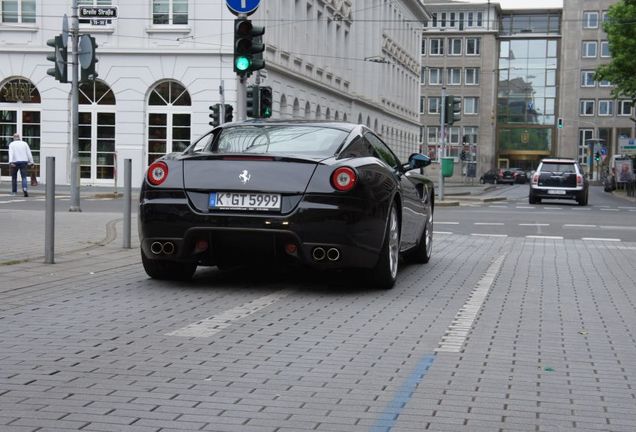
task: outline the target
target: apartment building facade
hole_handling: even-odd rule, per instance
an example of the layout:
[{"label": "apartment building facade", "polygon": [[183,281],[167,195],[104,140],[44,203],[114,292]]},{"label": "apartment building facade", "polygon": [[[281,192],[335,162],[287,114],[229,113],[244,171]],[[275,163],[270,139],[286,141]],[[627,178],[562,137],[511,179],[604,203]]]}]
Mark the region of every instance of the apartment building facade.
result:
[{"label": "apartment building facade", "polygon": [[[224,101],[236,107],[237,80],[232,68],[234,18],[223,0],[144,0],[137,2],[110,0],[77,0],[80,6],[118,6],[118,18],[108,20],[80,20],[80,33],[89,33],[97,39],[98,80],[81,84],[79,94],[79,131],[80,183],[100,185],[122,184],[123,159],[132,158],[134,184],[139,184],[145,169],[153,160],[169,152],[182,150],[209,129],[209,106],[223,100],[219,90],[222,86]],[[266,70],[248,80],[272,87],[274,95],[273,118],[331,119],[363,123],[376,131],[404,157],[418,149],[419,125],[418,113],[420,24],[428,17],[424,6],[417,0],[386,1],[318,0],[270,0],[262,3],[252,18],[255,24],[265,26]],[[62,31],[63,15],[72,16],[72,0],[1,0],[0,8],[0,175],[8,180],[8,145],[14,132],[20,133],[32,147],[40,177],[46,173],[40,163],[48,156],[56,157],[56,184],[70,184],[71,132],[71,85],[59,83],[45,72],[54,65],[45,58],[52,50],[46,42]]]},{"label": "apartment building facade", "polygon": [[[467,4],[448,1],[429,6],[432,18],[426,25],[423,33],[420,108],[423,141],[433,159],[439,157],[440,129],[439,109],[441,88],[445,87],[446,93],[462,97],[462,120],[448,129],[446,156],[454,157],[457,165],[462,150],[473,152],[471,158],[477,162],[477,176],[491,168],[517,167],[534,170],[541,158],[548,156],[575,158],[587,166],[590,161],[590,142],[602,142],[606,156],[617,153],[620,138],[634,137],[633,122],[629,119],[633,109],[629,100],[611,98],[612,83],[593,81],[595,68],[611,59],[607,37],[601,26],[614,0],[567,0],[562,9],[542,9],[502,10],[497,4],[489,2]],[[474,54],[475,38],[479,38],[480,53]],[[477,74],[480,82],[475,84]]]},{"label": "apartment building facade", "polygon": [[560,132],[561,154],[570,157],[576,157],[583,164],[589,165],[591,154],[594,144],[603,151],[603,159],[619,153],[619,141],[623,138],[634,138],[634,122],[629,118],[634,114],[631,100],[624,98],[615,99],[611,95],[612,86],[609,81],[594,81],[594,71],[599,65],[607,63],[612,59],[606,34],[601,26],[607,18],[607,11],[616,0],[568,0],[564,2],[562,33],[562,67],[560,81],[561,90],[560,95],[559,114],[563,119],[563,128]]}]

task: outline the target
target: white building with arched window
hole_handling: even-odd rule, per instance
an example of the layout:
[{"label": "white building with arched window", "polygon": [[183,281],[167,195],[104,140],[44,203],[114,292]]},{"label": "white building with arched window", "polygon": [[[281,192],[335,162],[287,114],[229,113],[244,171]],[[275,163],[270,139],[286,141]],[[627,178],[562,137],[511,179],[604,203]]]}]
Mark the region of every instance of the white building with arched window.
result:
[{"label": "white building with arched window", "polygon": [[[79,94],[79,122],[78,145],[81,185],[122,185],[123,159],[133,160],[133,185],[138,185],[148,164],[165,153],[182,150],[209,129],[210,106],[223,100],[236,107],[237,79],[232,69],[234,16],[230,13],[224,0],[142,0],[134,3],[115,0],[78,0],[79,6],[118,6],[118,18],[105,20],[80,19],[80,33],[92,34],[97,40],[97,81],[81,83]],[[377,131],[403,159],[419,148],[419,52],[422,24],[427,14],[419,0],[268,0],[250,17],[256,25],[265,25],[266,69],[248,80],[273,87],[274,118],[350,121],[356,119]],[[54,64],[46,59],[53,49],[46,42],[62,31],[63,14],[72,16],[72,0],[0,0],[0,177],[8,180],[8,145],[14,132],[19,132],[30,145],[35,156],[37,176],[44,177],[45,167],[39,164],[48,156],[56,157],[56,184],[70,184],[71,136],[71,84],[60,83],[46,73]]]}]

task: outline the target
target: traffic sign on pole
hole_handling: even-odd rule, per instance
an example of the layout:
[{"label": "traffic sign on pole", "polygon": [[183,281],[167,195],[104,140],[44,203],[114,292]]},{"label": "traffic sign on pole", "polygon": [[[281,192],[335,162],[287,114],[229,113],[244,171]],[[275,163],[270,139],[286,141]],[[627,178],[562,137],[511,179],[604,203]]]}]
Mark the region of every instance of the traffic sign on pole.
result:
[{"label": "traffic sign on pole", "polygon": [[255,12],[259,5],[261,0],[226,0],[226,4],[231,13],[235,15],[243,14],[250,15]]}]

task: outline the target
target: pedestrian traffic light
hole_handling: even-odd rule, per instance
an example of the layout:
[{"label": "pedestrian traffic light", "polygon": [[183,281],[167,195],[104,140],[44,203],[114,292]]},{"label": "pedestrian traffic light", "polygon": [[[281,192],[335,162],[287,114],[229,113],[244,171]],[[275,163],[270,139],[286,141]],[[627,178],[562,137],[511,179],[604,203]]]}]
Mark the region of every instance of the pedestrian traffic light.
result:
[{"label": "pedestrian traffic light", "polygon": [[462,150],[460,156],[460,160],[465,161],[466,159],[466,151]]},{"label": "pedestrian traffic light", "polygon": [[265,65],[262,54],[265,48],[262,42],[262,36],[265,32],[265,28],[261,26],[254,26],[250,20],[246,18],[239,18],[234,20],[234,71],[240,76],[246,76],[257,70],[263,69]]},{"label": "pedestrian traffic light", "polygon": [[54,62],[54,67],[47,69],[47,74],[52,76],[61,83],[68,83],[68,67],[67,63],[68,53],[67,48],[64,43],[63,35],[57,35],[55,38],[47,40],[47,45],[54,48],[54,50],[51,54],[47,55],[47,60]]},{"label": "pedestrian traffic light", "polygon": [[594,156],[595,161],[599,161],[600,159],[600,153],[598,152],[596,152]]},{"label": "pedestrian traffic light", "polygon": [[563,118],[560,118],[560,116],[557,120],[557,127],[560,129],[562,129],[564,126]]},{"label": "pedestrian traffic light", "polygon": [[449,126],[453,124],[461,119],[461,98],[453,96],[446,96],[445,115],[445,121]]},{"label": "pedestrian traffic light", "polygon": [[232,122],[233,118],[233,107],[229,104],[225,104],[224,107],[225,107],[224,122],[225,123],[227,123]]},{"label": "pedestrian traffic light", "polygon": [[211,112],[208,116],[213,120],[209,122],[209,125],[215,127],[220,125],[220,118],[221,104],[217,103],[209,107],[209,108]]},{"label": "pedestrian traffic light", "polygon": [[273,100],[271,87],[259,87],[259,118],[267,118],[271,117],[272,113],[272,106]]},{"label": "pedestrian traffic light", "polygon": [[79,44],[79,49],[80,51],[79,56],[81,68],[81,73],[80,82],[85,82],[96,81],[98,74],[95,67],[98,60],[96,56],[96,49],[98,46],[94,37],[87,35],[82,35]]}]

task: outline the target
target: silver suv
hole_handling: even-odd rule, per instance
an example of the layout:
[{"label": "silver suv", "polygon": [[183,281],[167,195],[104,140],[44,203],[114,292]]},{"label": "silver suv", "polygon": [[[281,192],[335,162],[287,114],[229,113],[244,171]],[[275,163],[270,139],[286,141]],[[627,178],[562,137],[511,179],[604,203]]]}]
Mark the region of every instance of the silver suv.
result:
[{"label": "silver suv", "polygon": [[542,199],[575,199],[579,205],[584,206],[588,204],[588,182],[585,178],[582,168],[576,160],[570,159],[551,158],[549,159],[543,159],[540,163],[530,182],[529,197],[529,204],[535,204],[540,203]]}]

